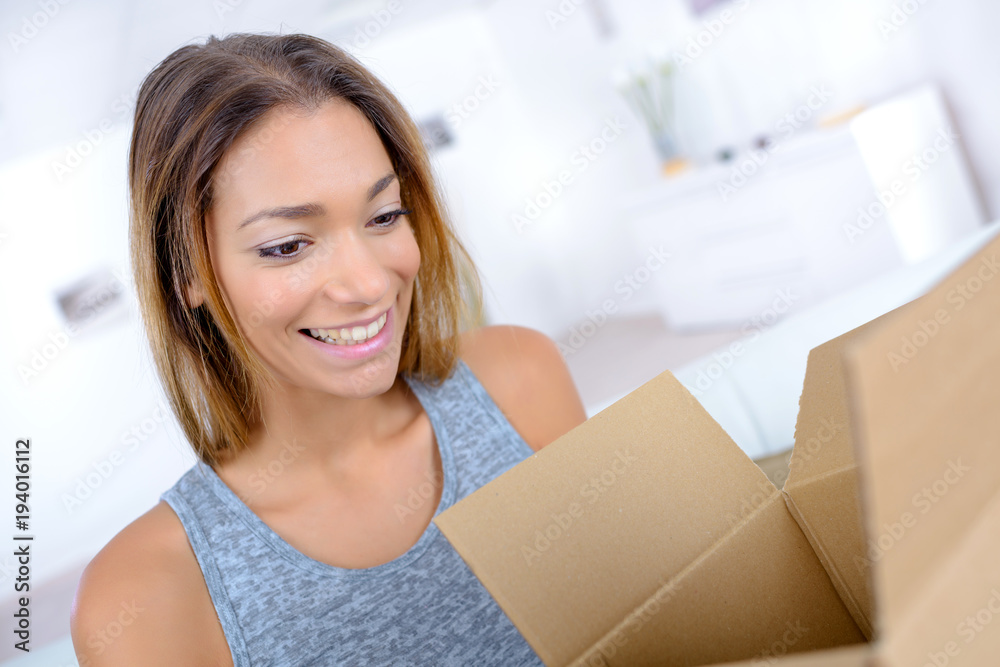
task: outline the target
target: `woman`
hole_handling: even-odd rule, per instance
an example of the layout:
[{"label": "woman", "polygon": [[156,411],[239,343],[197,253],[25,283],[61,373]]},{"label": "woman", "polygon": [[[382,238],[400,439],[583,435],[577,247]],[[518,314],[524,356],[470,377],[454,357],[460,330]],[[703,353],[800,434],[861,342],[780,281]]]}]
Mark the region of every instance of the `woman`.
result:
[{"label": "woman", "polygon": [[153,356],[173,409],[200,460],[153,508],[124,529],[90,563],[80,583],[71,625],[81,665],[129,665],[538,664],[537,657],[432,523],[434,515],[585,420],[583,407],[559,352],[550,340],[529,328],[494,326],[459,332],[464,311],[460,275],[470,276],[465,296],[477,302],[479,286],[466,253],[445,220],[423,145],[411,119],[387,88],[339,48],[305,35],[236,35],[177,50],[148,75],[139,92],[130,155],[131,241],[133,269]]}]

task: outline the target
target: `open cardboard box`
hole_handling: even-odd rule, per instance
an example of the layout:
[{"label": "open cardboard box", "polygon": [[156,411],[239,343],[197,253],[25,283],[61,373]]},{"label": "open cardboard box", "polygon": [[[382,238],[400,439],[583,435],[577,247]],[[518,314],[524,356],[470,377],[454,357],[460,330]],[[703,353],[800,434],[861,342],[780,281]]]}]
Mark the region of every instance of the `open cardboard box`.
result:
[{"label": "open cardboard box", "polygon": [[788,480],[779,491],[669,372],[665,372],[439,515],[435,522],[547,665],[899,665],[1000,665],[1000,286],[997,238],[926,295],[810,352]]}]

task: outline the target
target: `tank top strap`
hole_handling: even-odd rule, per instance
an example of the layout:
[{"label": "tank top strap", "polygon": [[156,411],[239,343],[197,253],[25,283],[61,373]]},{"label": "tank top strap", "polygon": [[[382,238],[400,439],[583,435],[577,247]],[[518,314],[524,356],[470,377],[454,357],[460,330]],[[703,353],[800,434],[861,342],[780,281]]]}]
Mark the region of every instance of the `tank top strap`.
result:
[{"label": "tank top strap", "polygon": [[162,494],[161,499],[168,503],[181,521],[202,573],[231,651],[234,667],[252,667],[246,644],[231,600],[224,586],[224,580],[211,545],[203,527],[204,518],[200,519],[199,514],[207,514],[211,517],[221,518],[217,499],[211,491],[212,484],[209,476],[215,472],[200,462],[195,464],[172,488]]},{"label": "tank top strap", "polygon": [[[457,502],[534,452],[510,423],[507,418],[466,363],[460,357],[451,376],[438,386],[403,376],[428,413],[435,430],[442,456],[448,455],[453,457],[458,478],[455,496],[452,502]],[[484,450],[484,447],[498,447],[495,451]]]}]

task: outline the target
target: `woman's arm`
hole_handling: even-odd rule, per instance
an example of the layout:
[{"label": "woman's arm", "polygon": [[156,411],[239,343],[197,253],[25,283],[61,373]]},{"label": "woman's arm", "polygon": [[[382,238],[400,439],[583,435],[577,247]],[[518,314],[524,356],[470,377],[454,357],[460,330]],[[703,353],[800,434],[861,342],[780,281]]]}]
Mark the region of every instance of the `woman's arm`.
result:
[{"label": "woman's arm", "polygon": [[184,665],[212,667],[232,665],[231,655],[196,559],[188,544],[182,525],[168,505],[162,502],[121,531],[87,566],[79,584],[71,615],[71,632],[75,650],[81,667],[140,665],[154,667]]},{"label": "woman's arm", "polygon": [[562,355],[555,343],[543,333],[522,326],[498,325],[480,328],[462,333],[460,355],[526,443],[537,451],[586,420],[585,409]]}]

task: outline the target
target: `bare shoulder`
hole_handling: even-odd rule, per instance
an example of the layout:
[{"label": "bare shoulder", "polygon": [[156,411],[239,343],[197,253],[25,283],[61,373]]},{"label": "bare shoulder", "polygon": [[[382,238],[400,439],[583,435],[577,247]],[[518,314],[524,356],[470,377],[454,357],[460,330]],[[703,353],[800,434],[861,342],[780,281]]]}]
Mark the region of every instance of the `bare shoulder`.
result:
[{"label": "bare shoulder", "polygon": [[82,666],[96,667],[125,664],[215,666],[232,665],[231,655],[198,564],[179,519],[165,502],[161,502],[127,526],[106,545],[87,566],[79,583],[71,614],[71,632],[75,651]]},{"label": "bare shoulder", "polygon": [[515,429],[536,452],[587,419],[585,410],[568,368],[556,344],[545,334],[530,328],[511,325],[494,325],[467,331],[461,335],[460,356],[473,372]]}]

